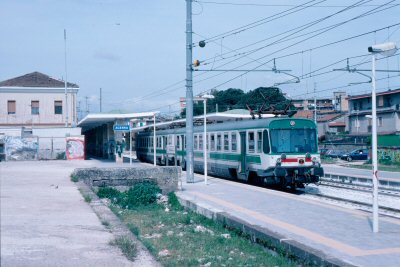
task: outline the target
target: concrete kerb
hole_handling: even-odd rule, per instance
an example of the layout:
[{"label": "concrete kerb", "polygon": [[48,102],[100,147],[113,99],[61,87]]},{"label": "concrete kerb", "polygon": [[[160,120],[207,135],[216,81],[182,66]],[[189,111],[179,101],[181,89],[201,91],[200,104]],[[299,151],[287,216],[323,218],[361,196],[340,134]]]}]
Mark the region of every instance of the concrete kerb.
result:
[{"label": "concrete kerb", "polygon": [[319,250],[314,249],[282,235],[257,225],[254,225],[228,213],[210,206],[210,205],[196,201],[192,198],[188,197],[178,191],[176,194],[182,206],[206,217],[222,223],[230,228],[238,230],[249,236],[252,241],[262,244],[269,248],[275,248],[290,258],[293,257],[311,266],[330,266],[334,267],[338,266],[355,267],[357,266],[326,254]]},{"label": "concrete kerb", "polygon": [[167,194],[178,190],[179,186],[179,181],[181,174],[181,167],[156,167],[148,168],[127,167],[125,168],[81,168],[75,169],[72,175],[83,181],[91,187],[103,187],[107,186],[116,187],[130,187],[146,180],[154,181],[160,188],[163,194]]},{"label": "concrete kerb", "polygon": [[137,255],[134,260],[132,264],[139,266],[151,266],[160,267],[162,266],[151,254],[144,246],[121,221],[97,196],[89,186],[82,181],[76,182],[76,184],[81,193],[90,197],[91,199],[90,203],[88,203],[100,220],[102,222],[107,222],[109,231],[112,233],[115,238],[122,237],[127,238],[135,244],[137,248]]}]

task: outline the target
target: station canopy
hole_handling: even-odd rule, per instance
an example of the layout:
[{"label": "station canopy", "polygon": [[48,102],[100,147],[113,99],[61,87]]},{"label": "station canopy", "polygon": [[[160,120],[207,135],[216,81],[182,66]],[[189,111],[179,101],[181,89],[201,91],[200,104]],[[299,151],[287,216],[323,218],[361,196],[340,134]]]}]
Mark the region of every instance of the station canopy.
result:
[{"label": "station canopy", "polygon": [[136,113],[114,114],[101,113],[95,114],[89,114],[78,123],[78,127],[82,127],[83,131],[85,131],[101,126],[101,125],[114,122],[118,120],[125,120],[129,121],[141,119],[149,119],[151,118],[159,112],[144,112],[142,113]]}]

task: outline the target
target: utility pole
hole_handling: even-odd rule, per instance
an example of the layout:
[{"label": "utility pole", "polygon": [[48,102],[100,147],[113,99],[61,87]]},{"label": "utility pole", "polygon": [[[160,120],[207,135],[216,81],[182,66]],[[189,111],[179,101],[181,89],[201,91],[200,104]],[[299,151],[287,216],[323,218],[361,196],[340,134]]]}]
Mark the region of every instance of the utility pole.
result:
[{"label": "utility pole", "polygon": [[67,55],[66,38],[66,29],[64,29],[64,43],[65,65],[65,79],[64,83],[65,87],[65,115],[66,113],[65,120],[65,127],[68,127],[68,122],[69,118],[68,114],[69,114],[68,98],[67,87]]},{"label": "utility pole", "polygon": [[314,81],[314,121],[316,125],[317,123],[317,108],[316,93],[316,84]]},{"label": "utility pole", "polygon": [[100,114],[102,111],[102,88],[100,88],[100,100],[99,98],[100,102]]},{"label": "utility pole", "polygon": [[186,0],[186,140],[187,144],[186,149],[187,155],[186,153],[187,159],[186,163],[187,181],[189,183],[194,183],[194,171],[193,164],[194,160],[193,143],[193,89],[192,58],[192,0]]}]

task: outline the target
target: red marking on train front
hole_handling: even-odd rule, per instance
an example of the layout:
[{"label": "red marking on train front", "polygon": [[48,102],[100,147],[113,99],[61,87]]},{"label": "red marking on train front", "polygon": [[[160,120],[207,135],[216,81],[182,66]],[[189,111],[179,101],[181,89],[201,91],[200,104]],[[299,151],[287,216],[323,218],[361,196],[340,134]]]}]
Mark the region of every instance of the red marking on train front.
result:
[{"label": "red marking on train front", "polygon": [[284,163],[293,163],[298,161],[298,159],[296,158],[285,158],[287,159],[282,159],[281,162]]}]

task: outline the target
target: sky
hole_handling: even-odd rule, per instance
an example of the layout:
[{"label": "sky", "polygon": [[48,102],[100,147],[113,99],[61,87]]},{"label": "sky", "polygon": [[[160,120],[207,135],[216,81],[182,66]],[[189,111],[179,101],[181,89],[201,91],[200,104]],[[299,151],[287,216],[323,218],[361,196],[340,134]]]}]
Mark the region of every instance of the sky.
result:
[{"label": "sky", "polygon": [[[0,33],[3,37],[0,43],[0,81],[37,71],[62,80],[65,76],[64,53],[64,28],[67,32],[67,80],[80,86],[78,97],[83,116],[87,109],[92,113],[99,112],[99,92],[101,87],[103,112],[118,110],[134,112],[160,111],[166,114],[180,113],[179,98],[186,95],[185,83],[186,41],[185,37],[186,17],[186,1],[180,0],[1,0]],[[369,45],[391,41],[400,43],[400,0],[316,0],[312,1],[232,0],[193,1],[193,58],[200,60],[201,64],[194,73],[194,95],[217,89],[240,88],[246,92],[261,86],[272,86],[277,85],[285,93],[291,98],[313,97],[314,87],[318,97],[331,97],[334,91],[345,91],[352,95],[370,92],[371,86],[370,80],[371,58],[366,50]],[[400,88],[400,72],[378,72],[377,91]],[[399,70],[399,55],[380,59],[377,63],[377,70]],[[351,68],[367,70],[361,73],[332,70],[346,67],[346,58],[350,58],[349,65],[360,64]],[[207,41],[204,49],[197,46],[200,40]],[[274,57],[276,69],[282,71],[272,72]],[[368,33],[356,38],[350,37]],[[348,41],[336,42],[344,39]]]}]

